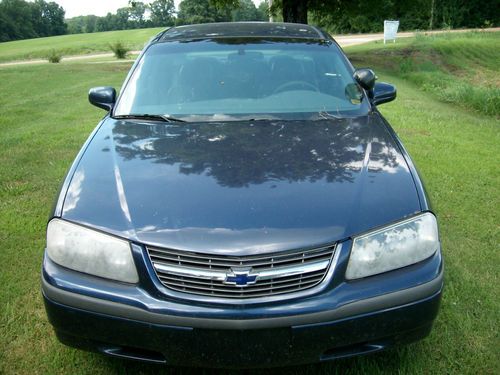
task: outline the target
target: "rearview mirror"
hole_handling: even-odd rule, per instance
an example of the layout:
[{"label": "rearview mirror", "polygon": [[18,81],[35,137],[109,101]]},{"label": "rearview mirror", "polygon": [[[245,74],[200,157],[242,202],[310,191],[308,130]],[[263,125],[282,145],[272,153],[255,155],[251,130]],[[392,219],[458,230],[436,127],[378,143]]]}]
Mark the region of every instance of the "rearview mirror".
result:
[{"label": "rearview mirror", "polygon": [[374,87],[375,86],[376,76],[372,69],[364,68],[362,69],[358,69],[354,72],[353,77],[358,84],[364,89],[370,92]]},{"label": "rearview mirror", "polygon": [[90,89],[88,96],[90,103],[100,108],[110,111],[112,110],[116,101],[116,90],[112,87],[97,87]]},{"label": "rearview mirror", "polygon": [[392,101],[396,98],[397,94],[396,87],[387,83],[379,82],[374,85],[372,103],[375,105],[386,103]]}]

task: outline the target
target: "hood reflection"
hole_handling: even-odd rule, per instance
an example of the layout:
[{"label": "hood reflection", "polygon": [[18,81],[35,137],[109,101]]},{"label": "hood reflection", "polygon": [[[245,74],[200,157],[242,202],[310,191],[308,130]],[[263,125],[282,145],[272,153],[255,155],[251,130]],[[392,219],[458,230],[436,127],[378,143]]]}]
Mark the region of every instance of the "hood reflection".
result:
[{"label": "hood reflection", "polygon": [[390,171],[398,167],[397,153],[384,137],[375,135],[371,126],[369,116],[357,119],[334,119],[315,121],[292,121],[288,122],[276,121],[168,124],[160,123],[133,123],[125,121],[118,121],[112,130],[117,153],[125,160],[139,159],[172,165],[177,164],[181,174],[202,174],[214,178],[219,185],[226,187],[246,187],[252,184],[260,184],[271,181],[282,181],[295,182],[302,181],[315,182],[323,179],[328,182],[352,182],[355,175],[364,167],[369,166],[369,172]]}]

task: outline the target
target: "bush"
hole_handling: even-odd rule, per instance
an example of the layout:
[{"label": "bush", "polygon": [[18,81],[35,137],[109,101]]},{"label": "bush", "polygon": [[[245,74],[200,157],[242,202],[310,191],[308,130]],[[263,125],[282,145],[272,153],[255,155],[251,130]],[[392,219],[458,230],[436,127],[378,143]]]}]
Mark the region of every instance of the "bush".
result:
[{"label": "bush", "polygon": [[56,51],[54,50],[53,49],[47,57],[48,61],[51,63],[58,63],[61,61],[62,57],[62,55]]},{"label": "bush", "polygon": [[127,55],[127,54],[130,50],[121,42],[115,42],[114,44],[110,44],[109,46],[112,51],[117,59],[125,59]]}]

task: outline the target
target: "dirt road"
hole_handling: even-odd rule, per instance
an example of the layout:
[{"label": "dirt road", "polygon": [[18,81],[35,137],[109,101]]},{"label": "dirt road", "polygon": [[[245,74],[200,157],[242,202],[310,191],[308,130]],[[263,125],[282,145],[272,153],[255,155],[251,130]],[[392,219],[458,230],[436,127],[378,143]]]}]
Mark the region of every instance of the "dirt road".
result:
[{"label": "dirt road", "polygon": [[[344,47],[366,43],[378,40],[383,40],[383,33],[377,33],[373,34],[363,34],[341,35],[332,35],[342,48]],[[114,57],[113,53],[98,53],[94,54],[70,56],[63,57],[62,61],[66,62],[106,57]],[[436,34],[449,32],[456,33],[472,31],[486,31],[491,32],[500,31],[500,28],[490,28],[488,29],[472,29],[450,30],[446,30],[426,31],[421,33],[426,34]],[[47,59],[35,59],[33,60],[14,61],[10,62],[0,63],[0,67],[17,65],[38,64],[48,63]],[[415,36],[416,32],[401,32],[397,34],[397,38],[402,38]],[[139,54],[141,51],[131,51],[130,54]]]}]

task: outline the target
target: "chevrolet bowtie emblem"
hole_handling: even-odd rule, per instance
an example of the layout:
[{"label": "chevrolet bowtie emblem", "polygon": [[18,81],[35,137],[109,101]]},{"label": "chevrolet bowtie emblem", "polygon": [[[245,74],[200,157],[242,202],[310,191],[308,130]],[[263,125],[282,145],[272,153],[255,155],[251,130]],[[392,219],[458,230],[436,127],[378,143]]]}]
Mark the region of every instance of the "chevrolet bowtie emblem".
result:
[{"label": "chevrolet bowtie emblem", "polygon": [[252,273],[252,267],[232,267],[230,272],[227,273],[224,282],[225,284],[234,285],[242,287],[250,285],[255,284],[257,279],[258,275]]}]

